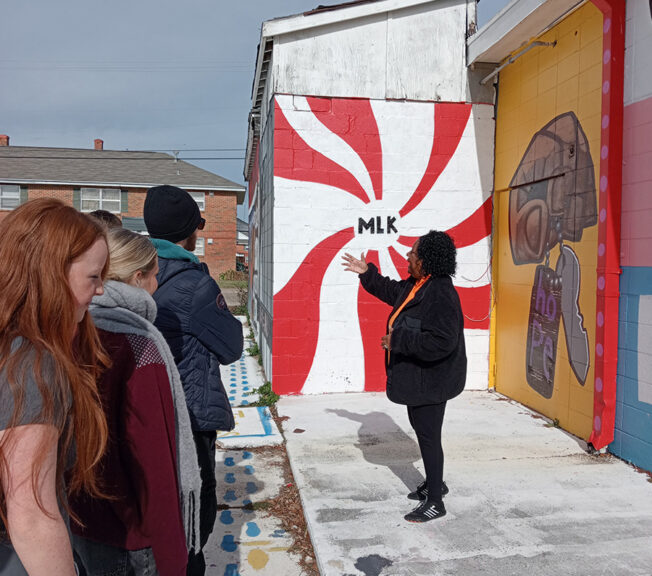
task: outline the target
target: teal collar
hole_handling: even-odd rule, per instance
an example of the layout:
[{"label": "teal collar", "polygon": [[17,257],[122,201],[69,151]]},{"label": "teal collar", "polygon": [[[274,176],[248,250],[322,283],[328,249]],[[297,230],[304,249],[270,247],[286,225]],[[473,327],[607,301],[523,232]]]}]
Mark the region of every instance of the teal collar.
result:
[{"label": "teal collar", "polygon": [[193,253],[186,250],[180,246],[169,241],[162,239],[150,238],[157,251],[159,257],[174,260],[179,260],[190,261],[196,263],[200,263],[200,261]]}]

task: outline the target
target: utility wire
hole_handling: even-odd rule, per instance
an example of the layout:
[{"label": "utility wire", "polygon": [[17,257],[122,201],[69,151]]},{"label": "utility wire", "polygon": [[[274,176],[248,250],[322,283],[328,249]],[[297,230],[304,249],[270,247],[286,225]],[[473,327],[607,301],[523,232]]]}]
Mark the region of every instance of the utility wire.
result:
[{"label": "utility wire", "polygon": [[245,61],[235,62],[205,61],[201,62],[193,61],[97,61],[28,61],[5,59],[0,59],[0,69],[26,71],[34,70],[41,71],[84,71],[107,72],[169,72],[173,71],[188,72],[214,71],[219,72],[250,72],[253,68],[252,63]]}]

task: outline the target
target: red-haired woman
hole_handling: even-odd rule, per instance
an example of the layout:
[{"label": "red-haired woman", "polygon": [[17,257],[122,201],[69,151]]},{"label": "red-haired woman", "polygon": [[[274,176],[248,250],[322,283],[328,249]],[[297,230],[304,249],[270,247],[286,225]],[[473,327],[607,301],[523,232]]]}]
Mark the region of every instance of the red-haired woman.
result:
[{"label": "red-haired woman", "polygon": [[87,310],[93,296],[103,293],[102,282],[107,269],[108,252],[105,233],[101,224],[55,199],[38,199],[26,203],[8,214],[0,224],[0,527],[0,575],[75,576],[75,568],[67,523],[67,493],[84,489],[93,494],[100,494],[93,468],[103,452],[107,439],[107,426],[97,396],[96,378],[108,363]]}]

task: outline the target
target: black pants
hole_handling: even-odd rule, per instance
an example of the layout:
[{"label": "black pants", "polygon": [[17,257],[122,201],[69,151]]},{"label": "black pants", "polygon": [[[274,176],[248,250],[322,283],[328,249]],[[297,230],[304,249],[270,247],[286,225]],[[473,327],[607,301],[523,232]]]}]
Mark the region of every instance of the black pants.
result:
[{"label": "black pants", "polygon": [[443,479],[444,456],[441,441],[441,433],[446,403],[442,403],[407,407],[409,420],[416,433],[424,465],[428,490],[428,501],[442,502],[441,487]]},{"label": "black pants", "polygon": [[[215,471],[216,467],[215,459],[216,445],[216,432],[193,431],[193,434],[197,452],[202,484],[200,499],[200,542],[203,549],[213,529],[216,518],[218,504],[217,500]],[[196,554],[190,551],[187,570],[187,576],[204,576],[206,568],[203,550]]]}]

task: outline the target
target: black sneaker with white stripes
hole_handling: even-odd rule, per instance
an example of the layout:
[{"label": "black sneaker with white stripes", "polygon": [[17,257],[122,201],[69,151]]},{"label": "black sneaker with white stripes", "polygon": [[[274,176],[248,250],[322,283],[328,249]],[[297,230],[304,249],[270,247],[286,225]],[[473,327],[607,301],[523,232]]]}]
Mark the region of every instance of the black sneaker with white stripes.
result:
[{"label": "black sneaker with white stripes", "polygon": [[[426,500],[428,495],[428,490],[425,479],[417,488],[415,491],[409,493],[407,497],[411,500]],[[449,488],[447,486],[445,482],[442,482],[442,488],[441,493],[442,497],[446,496],[449,492]]]},{"label": "black sneaker with white stripes", "polygon": [[421,523],[440,518],[446,515],[446,511],[443,502],[433,502],[423,501],[411,512],[404,516],[404,519],[410,522],[417,523]]}]

